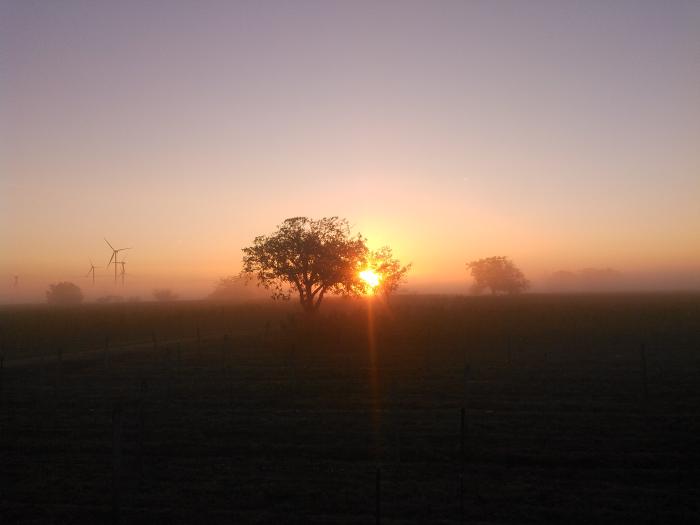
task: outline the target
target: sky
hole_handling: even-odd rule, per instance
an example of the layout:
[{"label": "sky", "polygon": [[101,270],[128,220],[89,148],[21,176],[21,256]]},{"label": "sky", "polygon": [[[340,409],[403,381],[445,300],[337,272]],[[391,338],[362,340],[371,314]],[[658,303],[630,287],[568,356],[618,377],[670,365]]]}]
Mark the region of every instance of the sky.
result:
[{"label": "sky", "polygon": [[[694,1],[344,1],[163,1],[133,2],[0,0],[0,302],[39,297],[48,283],[72,279],[89,294],[146,294],[154,286],[168,286],[191,298],[208,293],[217,279],[240,271],[242,248],[290,216],[342,216],[375,247],[390,244],[399,258],[413,264],[407,291],[467,291],[469,283],[464,262],[493,255],[509,255],[535,284],[557,269],[612,268],[634,278],[638,288],[700,287],[700,2]],[[103,237],[118,247],[129,246],[127,290],[115,288],[104,268],[98,269],[98,285],[93,289],[85,276],[91,260],[104,267],[110,254]]]}]

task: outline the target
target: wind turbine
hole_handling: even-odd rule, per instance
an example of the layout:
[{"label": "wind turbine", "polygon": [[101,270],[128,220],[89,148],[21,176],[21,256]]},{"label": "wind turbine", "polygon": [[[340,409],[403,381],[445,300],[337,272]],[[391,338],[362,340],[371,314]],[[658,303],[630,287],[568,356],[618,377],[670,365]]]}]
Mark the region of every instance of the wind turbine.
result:
[{"label": "wind turbine", "polygon": [[120,263],[121,267],[121,273],[120,271],[121,279],[121,283],[123,287],[124,285],[126,271],[125,273],[126,256],[123,260],[117,263],[115,261],[115,265]]},{"label": "wind turbine", "polygon": [[117,266],[118,262],[117,258],[120,251],[131,249],[132,248],[124,248],[116,249],[105,239],[105,241],[112,250],[112,255],[108,263],[107,267],[114,262],[114,273],[115,271],[114,279],[116,285],[117,279]]},{"label": "wind turbine", "polygon": [[94,287],[95,281],[95,269],[101,267],[96,267],[93,263],[91,259],[89,259],[90,261],[90,269],[86,275],[86,277],[90,276],[92,273],[92,283]]}]

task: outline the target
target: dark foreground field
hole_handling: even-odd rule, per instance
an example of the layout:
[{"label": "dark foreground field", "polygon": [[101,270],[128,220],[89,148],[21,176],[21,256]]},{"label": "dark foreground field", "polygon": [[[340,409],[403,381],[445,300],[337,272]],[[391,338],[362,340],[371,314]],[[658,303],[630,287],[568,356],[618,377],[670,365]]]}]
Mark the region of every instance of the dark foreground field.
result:
[{"label": "dark foreground field", "polygon": [[0,387],[0,522],[7,523],[376,523],[379,513],[382,523],[700,522],[700,295],[607,296],[491,298],[398,297],[390,309],[375,305],[371,317],[364,303],[330,302],[318,318],[306,323],[293,306],[190,303],[93,306],[64,310],[33,307],[0,309],[0,341],[4,358]]}]

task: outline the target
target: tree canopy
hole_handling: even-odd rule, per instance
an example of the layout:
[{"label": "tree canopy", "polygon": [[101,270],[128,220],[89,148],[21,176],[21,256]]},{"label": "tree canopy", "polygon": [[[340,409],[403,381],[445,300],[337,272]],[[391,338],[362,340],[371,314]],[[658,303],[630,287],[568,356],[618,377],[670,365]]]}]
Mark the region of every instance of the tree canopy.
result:
[{"label": "tree canopy", "polygon": [[466,265],[474,280],[473,289],[475,293],[479,293],[488,288],[493,295],[501,292],[509,294],[516,294],[525,291],[529,286],[529,282],[521,271],[511,260],[504,256],[494,256],[469,262]]},{"label": "tree canopy", "polygon": [[71,305],[80,304],[83,300],[83,295],[81,289],[76,285],[74,283],[65,281],[50,285],[48,291],[46,292],[47,302],[53,305]]},{"label": "tree canopy", "polygon": [[336,217],[329,217],[316,220],[305,217],[287,218],[272,234],[259,236],[254,239],[253,245],[243,249],[243,273],[257,277],[258,284],[272,291],[273,299],[288,299],[296,293],[305,312],[315,312],[320,306],[326,293],[343,295],[360,295],[366,290],[357,272],[366,264],[368,253],[365,239],[359,234],[352,236],[347,220]]},{"label": "tree canopy", "polygon": [[177,300],[178,296],[173,292],[169,289],[162,288],[153,290],[153,296],[156,301],[161,302],[169,302]]},{"label": "tree canopy", "polygon": [[376,274],[380,276],[379,285],[375,288],[375,293],[381,293],[388,296],[395,292],[405,281],[406,275],[412,266],[412,263],[402,266],[399,260],[393,257],[392,249],[388,246],[384,246],[376,251],[372,252],[369,258],[369,265]]},{"label": "tree canopy", "polygon": [[247,280],[246,276],[238,275],[234,275],[220,278],[216,284],[213,292],[207,298],[215,301],[227,301],[229,302],[250,300],[256,298],[258,292],[250,287],[246,286]]}]

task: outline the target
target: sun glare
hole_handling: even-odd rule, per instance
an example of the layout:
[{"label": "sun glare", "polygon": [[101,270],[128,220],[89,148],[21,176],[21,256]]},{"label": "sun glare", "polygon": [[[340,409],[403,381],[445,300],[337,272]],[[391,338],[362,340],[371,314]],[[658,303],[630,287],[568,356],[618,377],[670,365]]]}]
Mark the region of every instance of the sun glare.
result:
[{"label": "sun glare", "polygon": [[359,275],[362,280],[371,288],[373,289],[379,285],[380,281],[380,276],[376,273],[370,269],[365,270],[360,272]]}]

